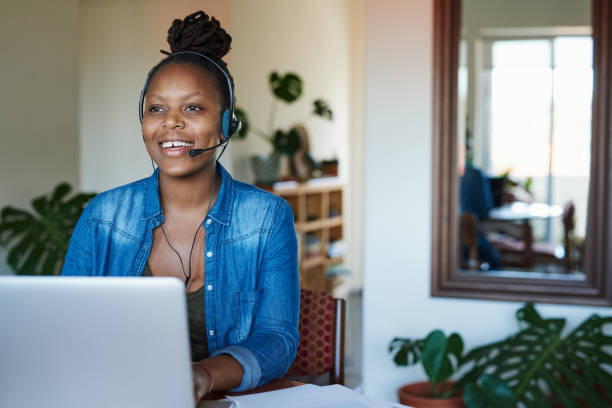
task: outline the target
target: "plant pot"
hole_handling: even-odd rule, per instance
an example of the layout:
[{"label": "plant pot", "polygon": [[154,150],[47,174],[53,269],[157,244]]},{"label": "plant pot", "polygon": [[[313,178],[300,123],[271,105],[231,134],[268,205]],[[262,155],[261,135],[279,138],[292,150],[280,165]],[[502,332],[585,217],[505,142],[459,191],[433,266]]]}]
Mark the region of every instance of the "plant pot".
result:
[{"label": "plant pot", "polygon": [[[402,386],[398,390],[399,403],[418,408],[465,408],[461,394],[459,395],[448,398],[434,398],[432,394],[429,382],[423,382],[413,383]],[[448,380],[443,386],[450,388],[454,382]]]},{"label": "plant pot", "polygon": [[252,166],[255,173],[255,183],[261,185],[271,185],[278,181],[279,175],[280,154],[276,153],[274,153],[267,155],[260,155],[251,157]]}]

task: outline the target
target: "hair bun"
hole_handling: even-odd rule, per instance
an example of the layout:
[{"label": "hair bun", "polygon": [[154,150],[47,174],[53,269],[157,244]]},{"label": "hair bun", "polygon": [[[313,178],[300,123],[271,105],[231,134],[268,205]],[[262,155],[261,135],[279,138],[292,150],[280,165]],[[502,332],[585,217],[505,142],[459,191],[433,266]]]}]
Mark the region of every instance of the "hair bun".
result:
[{"label": "hair bun", "polygon": [[219,60],[229,52],[232,38],[220,25],[219,21],[214,17],[210,17],[201,10],[188,15],[184,20],[175,19],[168,31],[168,35],[167,39],[172,53],[187,51],[194,51]]}]

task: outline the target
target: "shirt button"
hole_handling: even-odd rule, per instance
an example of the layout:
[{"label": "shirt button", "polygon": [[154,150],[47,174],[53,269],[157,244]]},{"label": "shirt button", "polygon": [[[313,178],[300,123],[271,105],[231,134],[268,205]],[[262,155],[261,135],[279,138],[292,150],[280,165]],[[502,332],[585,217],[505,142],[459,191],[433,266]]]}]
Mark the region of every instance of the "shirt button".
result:
[{"label": "shirt button", "polygon": [[207,285],[207,289],[208,291],[212,291],[213,289],[213,285],[209,285],[211,284]]},{"label": "shirt button", "polygon": [[206,224],[209,225],[210,225],[212,221],[210,218],[206,220]]},{"label": "shirt button", "polygon": [[213,255],[212,251],[208,251],[206,254],[207,257],[211,258]]},{"label": "shirt button", "polygon": [[210,336],[214,336],[214,332],[215,334],[214,330],[209,330],[209,334]]}]

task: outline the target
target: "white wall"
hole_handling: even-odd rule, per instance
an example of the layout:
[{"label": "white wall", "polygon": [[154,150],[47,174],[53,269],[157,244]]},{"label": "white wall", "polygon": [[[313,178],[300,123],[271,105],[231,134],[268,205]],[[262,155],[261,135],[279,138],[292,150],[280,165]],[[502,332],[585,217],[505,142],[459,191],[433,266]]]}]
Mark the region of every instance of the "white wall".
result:
[{"label": "white wall", "polygon": [[[59,182],[66,181],[78,189],[78,156],[77,45],[78,25],[76,0],[57,0],[50,3],[32,0],[4,0],[0,17],[0,46],[2,62],[0,66],[0,87],[2,95],[0,99],[0,208],[8,205],[30,209],[31,198],[51,191]],[[8,266],[4,263],[4,249],[0,253],[0,274],[9,272]]]},{"label": "white wall", "polygon": [[[394,336],[422,337],[435,328],[442,328],[445,332],[458,331],[470,347],[507,336],[516,328],[514,313],[521,303],[443,298],[430,297],[431,211],[432,51],[432,2],[428,0],[368,0],[366,12],[366,98],[365,107],[366,123],[365,146],[364,321],[363,378],[366,395],[393,400],[397,389],[403,383],[426,379],[420,367],[396,368],[387,352],[389,342]],[[610,309],[555,305],[542,305],[537,307],[544,316],[564,316],[568,318],[568,326],[572,327],[593,312],[610,315]]]},{"label": "white wall", "polygon": [[[231,32],[228,0],[180,0],[169,2],[158,0],[132,0],[128,1],[114,0],[80,0],[80,57],[79,61],[81,114],[80,119],[81,144],[80,149],[81,184],[84,188],[95,191],[103,191],[148,176],[152,171],[151,161],[143,145],[137,111],[139,94],[147,73],[163,56],[158,50],[170,50],[166,40],[168,29],[173,19],[181,18],[201,8],[219,20],[224,28]],[[231,149],[227,150],[222,161],[231,170]]]}]

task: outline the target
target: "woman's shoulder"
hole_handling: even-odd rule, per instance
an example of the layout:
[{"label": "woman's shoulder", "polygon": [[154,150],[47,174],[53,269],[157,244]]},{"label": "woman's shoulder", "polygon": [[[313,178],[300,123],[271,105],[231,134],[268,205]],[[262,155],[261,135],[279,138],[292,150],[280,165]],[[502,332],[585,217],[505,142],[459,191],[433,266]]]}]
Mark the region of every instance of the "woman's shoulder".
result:
[{"label": "woman's shoulder", "polygon": [[233,180],[234,186],[234,215],[247,217],[252,220],[257,219],[261,220],[264,224],[271,223],[276,218],[279,213],[286,212],[291,212],[291,208],[287,202],[282,198],[268,191],[262,189],[253,185]]},{"label": "woman's shoulder", "polygon": [[115,219],[119,217],[124,217],[133,216],[144,211],[144,208],[148,190],[154,188],[154,181],[151,176],[99,193],[88,205],[90,218],[94,218],[102,220]]},{"label": "woman's shoulder", "polygon": [[236,200],[242,203],[249,203],[265,205],[282,205],[287,204],[285,200],[278,196],[268,191],[262,189],[256,186],[239,181],[233,179],[235,196]]}]

